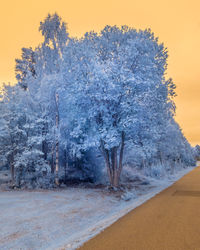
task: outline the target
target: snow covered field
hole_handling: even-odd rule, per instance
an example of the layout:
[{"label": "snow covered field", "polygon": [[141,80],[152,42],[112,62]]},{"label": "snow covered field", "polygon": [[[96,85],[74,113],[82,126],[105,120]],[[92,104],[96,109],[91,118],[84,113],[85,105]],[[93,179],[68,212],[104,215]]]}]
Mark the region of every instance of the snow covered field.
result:
[{"label": "snow covered field", "polygon": [[0,192],[0,250],[9,249],[74,249],[79,246],[134,208],[140,205],[193,169],[194,168],[188,168],[181,171],[172,178],[168,178],[164,180],[159,180],[150,179],[150,184],[138,183],[133,190],[122,197],[120,193],[112,193],[106,189],[68,188],[56,191],[4,191]]}]

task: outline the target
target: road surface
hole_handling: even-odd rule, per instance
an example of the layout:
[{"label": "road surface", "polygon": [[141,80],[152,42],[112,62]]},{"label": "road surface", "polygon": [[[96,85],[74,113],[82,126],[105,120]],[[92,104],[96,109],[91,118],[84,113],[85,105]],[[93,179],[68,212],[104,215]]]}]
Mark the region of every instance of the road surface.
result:
[{"label": "road surface", "polygon": [[120,219],[101,233],[83,245],[80,249],[83,250],[200,250],[200,167],[197,167],[192,171],[174,184],[139,207],[135,209]]}]

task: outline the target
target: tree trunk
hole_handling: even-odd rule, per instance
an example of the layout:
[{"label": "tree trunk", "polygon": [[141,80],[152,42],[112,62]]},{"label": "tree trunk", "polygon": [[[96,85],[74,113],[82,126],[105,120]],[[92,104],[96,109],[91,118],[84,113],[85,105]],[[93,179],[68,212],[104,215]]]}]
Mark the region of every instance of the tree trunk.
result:
[{"label": "tree trunk", "polygon": [[45,140],[43,141],[42,142],[42,149],[44,160],[47,160],[47,144]]},{"label": "tree trunk", "polygon": [[[43,154],[44,160],[47,160],[48,146],[46,139],[44,139],[42,142],[42,151],[44,155]],[[45,138],[46,136],[48,127],[47,129],[47,123],[45,123],[43,124],[42,133],[42,137]]]},{"label": "tree trunk", "polygon": [[55,181],[56,185],[59,185],[58,170],[59,172],[59,145],[58,136],[59,120],[59,114],[58,105],[59,97],[57,93],[56,94],[56,126],[57,130],[56,139],[56,169],[55,167],[56,172]]},{"label": "tree trunk", "polygon": [[110,163],[109,151],[106,149],[105,150],[104,143],[105,142],[101,141],[101,148],[104,158],[107,171],[107,172],[111,186],[112,184],[112,171]]},{"label": "tree trunk", "polygon": [[123,161],[123,157],[125,142],[125,135],[124,131],[122,131],[121,140],[120,156],[119,161],[118,176],[119,179],[121,174],[121,173],[123,165],[122,166]]},{"label": "tree trunk", "polygon": [[113,176],[112,186],[114,187],[118,187],[119,183],[118,171],[118,167],[117,154],[118,147],[115,147],[111,149],[111,158],[112,162]]},{"label": "tree trunk", "polygon": [[59,167],[59,144],[57,140],[56,145],[56,161],[55,176],[55,181],[56,185],[59,185],[59,179],[58,175]]},{"label": "tree trunk", "polygon": [[14,150],[12,150],[12,152],[10,156],[9,162],[10,168],[11,180],[11,184],[14,188],[15,182],[15,175],[14,160]]},{"label": "tree trunk", "polygon": [[159,155],[161,165],[163,165],[163,161],[162,152],[160,150]]},{"label": "tree trunk", "polygon": [[67,151],[65,148],[64,153],[65,159],[64,172],[64,182],[66,185],[67,175],[68,161],[67,152]]},{"label": "tree trunk", "polygon": [[104,143],[105,142],[101,141],[101,147],[103,154],[107,170],[110,183],[111,186],[117,188],[119,187],[119,182],[123,165],[122,164],[123,160],[124,146],[125,134],[126,133],[122,132],[121,139],[121,144],[119,156],[119,163],[118,160],[118,148],[120,147],[114,147],[109,150],[104,148]]},{"label": "tree trunk", "polygon": [[53,175],[55,170],[54,163],[54,150],[52,150],[51,157],[51,172]]},{"label": "tree trunk", "polygon": [[11,162],[10,167],[11,174],[11,178],[12,186],[14,186],[15,182],[14,178],[15,180],[15,175],[14,171],[15,173],[14,168],[14,164],[15,163]]}]

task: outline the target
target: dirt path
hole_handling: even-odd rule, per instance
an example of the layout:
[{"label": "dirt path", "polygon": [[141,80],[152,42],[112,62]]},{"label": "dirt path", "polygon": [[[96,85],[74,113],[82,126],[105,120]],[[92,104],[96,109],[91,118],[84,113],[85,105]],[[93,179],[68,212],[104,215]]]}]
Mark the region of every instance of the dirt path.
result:
[{"label": "dirt path", "polygon": [[79,249],[84,250],[146,250],[200,250],[200,166],[192,171],[170,187],[117,221],[94,238],[87,242],[84,246]]}]

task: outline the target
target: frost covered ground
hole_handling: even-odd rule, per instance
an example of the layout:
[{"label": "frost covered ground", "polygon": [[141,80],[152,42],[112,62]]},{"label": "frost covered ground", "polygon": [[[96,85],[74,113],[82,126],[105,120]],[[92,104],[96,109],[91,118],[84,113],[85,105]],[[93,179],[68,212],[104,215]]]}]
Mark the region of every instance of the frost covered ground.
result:
[{"label": "frost covered ground", "polygon": [[194,168],[188,168],[178,172],[173,177],[162,180],[149,179],[144,182],[140,176],[136,174],[135,188],[133,185],[131,191],[124,194],[119,192],[111,192],[105,188],[83,188],[79,187],[73,188],[60,189],[56,191],[0,191],[0,250],[9,249],[74,249],[82,244],[131,210],[140,205],[167,187]]}]

